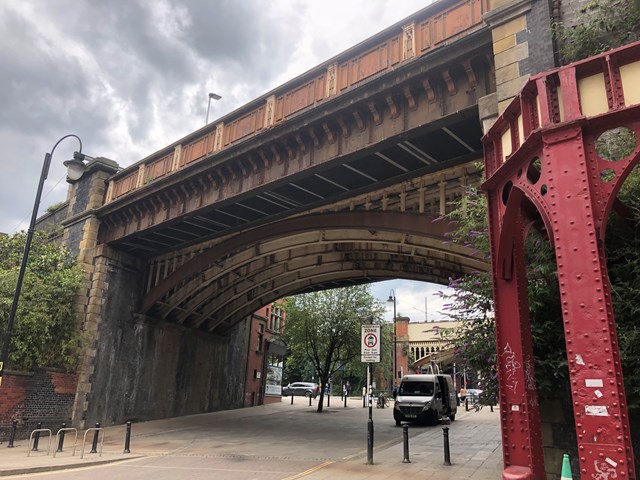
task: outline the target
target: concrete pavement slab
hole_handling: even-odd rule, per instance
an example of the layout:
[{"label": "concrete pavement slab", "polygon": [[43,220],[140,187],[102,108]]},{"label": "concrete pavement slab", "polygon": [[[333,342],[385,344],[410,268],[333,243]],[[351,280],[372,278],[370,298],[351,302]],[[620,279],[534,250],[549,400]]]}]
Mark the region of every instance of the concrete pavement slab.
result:
[{"label": "concrete pavement slab", "polygon": [[0,443],[0,476],[73,468],[140,458],[127,466],[153,461],[154,468],[162,468],[163,463],[175,466],[180,459],[189,459],[208,468],[224,464],[243,465],[257,470],[264,469],[264,478],[299,479],[398,479],[415,478],[439,480],[454,479],[470,479],[479,480],[500,478],[502,467],[501,439],[498,409],[491,413],[487,407],[478,412],[459,410],[456,421],[448,425],[452,466],[444,466],[443,437],[441,427],[410,426],[409,454],[411,463],[403,463],[402,429],[395,427],[391,409],[374,409],[375,440],[374,465],[367,465],[366,426],[368,411],[358,398],[349,399],[347,409],[337,398],[332,398],[331,406],[321,414],[315,413],[316,403],[309,407],[306,399],[296,398],[293,406],[288,398],[277,404],[132,424],[131,454],[123,454],[125,427],[121,425],[105,428],[105,438],[102,456],[86,453],[92,445],[86,445],[84,459],[79,458],[80,442],[75,456],[71,455],[71,442],[65,441],[65,450],[54,457],[41,450],[46,443],[40,443],[41,451],[32,453],[27,458],[28,440],[19,440],[11,450]]}]

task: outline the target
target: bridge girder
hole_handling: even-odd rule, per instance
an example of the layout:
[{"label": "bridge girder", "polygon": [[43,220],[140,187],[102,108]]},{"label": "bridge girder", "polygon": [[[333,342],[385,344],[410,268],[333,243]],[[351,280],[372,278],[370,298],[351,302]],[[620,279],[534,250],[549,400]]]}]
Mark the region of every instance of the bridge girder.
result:
[{"label": "bridge girder", "polygon": [[481,156],[481,126],[478,118],[477,99],[495,90],[491,74],[490,36],[487,31],[479,30],[457,41],[455,50],[437,51],[373,78],[360,88],[340,94],[317,107],[292,116],[287,121],[199,159],[109,202],[95,213],[101,221],[99,241],[137,256],[152,257],[306,211],[413,178],[470,162]]},{"label": "bridge girder", "polygon": [[[425,214],[373,211],[353,211],[302,216],[255,229],[202,249],[149,290],[142,306],[142,311],[156,318],[210,331],[223,331],[264,305],[276,299],[301,292],[345,285],[353,282],[364,283],[383,279],[402,278],[444,283],[451,277],[488,268],[486,262],[467,248],[451,243],[448,234],[453,226],[445,219]],[[149,276],[155,276],[158,270],[150,269]]]}]

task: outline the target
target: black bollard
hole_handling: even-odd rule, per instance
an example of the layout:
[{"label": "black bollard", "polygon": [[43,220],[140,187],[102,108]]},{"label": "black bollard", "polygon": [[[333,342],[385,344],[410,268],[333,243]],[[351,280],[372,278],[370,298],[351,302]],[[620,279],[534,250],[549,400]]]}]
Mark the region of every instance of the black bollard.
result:
[{"label": "black bollard", "polygon": [[465,411],[469,411],[469,405],[468,400],[469,399],[465,398]]},{"label": "black bollard", "polygon": [[494,410],[493,409],[493,405],[494,404],[490,405],[490,411],[493,412]]},{"label": "black bollard", "polygon": [[17,426],[17,420],[13,420],[12,423],[12,427],[7,448],[14,448],[14,442]]},{"label": "black bollard", "polygon": [[[36,431],[35,435],[34,436],[34,441],[32,449],[32,451],[38,451],[38,446],[39,442],[40,432]],[[36,429],[41,429],[42,425],[41,421],[40,423],[39,421],[36,426]]]},{"label": "black bollard", "polygon": [[367,438],[367,465],[373,465],[373,460],[374,438],[374,426],[372,418],[372,402],[371,395],[369,395],[368,410]]},{"label": "black bollard", "polygon": [[59,432],[59,439],[57,448],[57,452],[62,452],[63,450],[63,446],[65,433],[64,429],[66,428],[66,423],[63,422],[62,425],[61,429],[63,429],[63,430]]},{"label": "black bollard", "polygon": [[411,463],[409,457],[409,436],[408,432],[409,426],[408,424],[403,424],[403,455],[404,453],[403,463]]},{"label": "black bollard", "polygon": [[[98,442],[99,430],[95,430],[92,444],[92,448],[90,452],[88,453],[97,453],[97,446]],[[100,428],[100,424],[98,421],[95,425],[95,428],[98,429]]]},{"label": "black bollard", "polygon": [[330,396],[332,395],[328,394],[327,395],[327,407],[330,407]]},{"label": "black bollard", "polygon": [[293,405],[294,398],[292,393],[291,398],[291,405]]},{"label": "black bollard", "polygon": [[126,422],[126,431],[124,449],[123,453],[131,453],[130,450],[131,429],[131,421]]},{"label": "black bollard", "polygon": [[450,466],[451,464],[450,458],[449,437],[449,427],[442,427],[443,431],[444,451],[444,464]]},{"label": "black bollard", "polygon": [[367,399],[366,395],[363,395],[363,408],[366,408],[366,397]]},{"label": "black bollard", "polygon": [[310,394],[309,397],[309,406],[312,406],[312,398]]},{"label": "black bollard", "polygon": [[347,401],[348,397],[346,394],[344,397],[344,406],[346,409],[347,405]]}]

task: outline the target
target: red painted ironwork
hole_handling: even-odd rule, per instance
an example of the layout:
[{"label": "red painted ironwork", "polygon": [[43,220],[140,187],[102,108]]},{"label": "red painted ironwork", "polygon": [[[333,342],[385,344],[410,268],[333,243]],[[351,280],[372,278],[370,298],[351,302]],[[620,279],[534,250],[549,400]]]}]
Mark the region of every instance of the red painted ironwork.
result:
[{"label": "red painted ironwork", "polygon": [[503,479],[545,479],[538,404],[535,389],[523,243],[532,221],[539,218],[543,221],[556,256],[579,457],[581,479],[636,479],[624,388],[604,250],[606,220],[615,202],[617,192],[640,157],[640,144],[624,158],[614,162],[601,158],[596,151],[596,141],[605,131],[620,127],[630,129],[640,140],[640,99],[635,91],[640,70],[640,42],[531,78],[484,138],[487,181],[483,186],[488,196],[498,353],[504,468]]}]

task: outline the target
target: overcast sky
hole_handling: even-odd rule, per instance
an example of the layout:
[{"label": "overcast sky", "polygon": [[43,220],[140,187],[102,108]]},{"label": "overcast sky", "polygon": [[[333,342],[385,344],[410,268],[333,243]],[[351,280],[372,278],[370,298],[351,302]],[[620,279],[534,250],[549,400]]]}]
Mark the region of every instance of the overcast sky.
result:
[{"label": "overcast sky", "polygon": [[[5,0],[0,3],[0,68],[0,159],[3,173],[0,191],[0,232],[11,234],[27,228],[44,157],[61,137],[72,132],[82,138],[84,154],[111,158],[124,168],[204,125],[209,91],[222,95],[222,99],[211,103],[210,122],[427,6],[431,0],[108,0]],[[395,288],[399,313],[424,320],[424,297],[429,298],[429,314],[437,314],[437,299],[431,294],[439,287],[411,282],[393,283],[376,286],[376,295],[387,298],[390,288]],[[50,174],[45,186],[40,210],[65,199],[67,188],[63,163],[79,146],[74,138],[63,141],[54,152]]]}]

